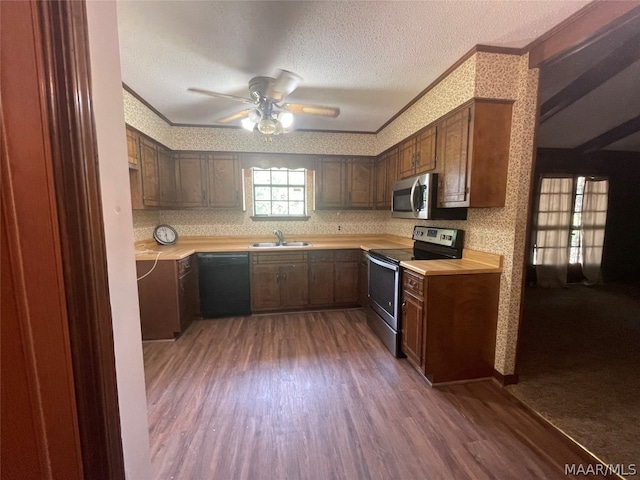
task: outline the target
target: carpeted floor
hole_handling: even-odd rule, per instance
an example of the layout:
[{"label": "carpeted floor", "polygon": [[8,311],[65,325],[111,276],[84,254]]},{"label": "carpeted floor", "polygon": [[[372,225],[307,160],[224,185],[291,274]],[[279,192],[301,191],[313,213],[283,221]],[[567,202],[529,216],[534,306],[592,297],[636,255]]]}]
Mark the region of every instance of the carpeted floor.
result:
[{"label": "carpeted floor", "polygon": [[518,370],[521,382],[507,388],[513,394],[542,415],[603,461],[610,464],[635,464],[640,471],[640,284],[611,284],[597,287],[573,285],[565,289],[528,288],[525,294],[524,314],[521,335]]}]

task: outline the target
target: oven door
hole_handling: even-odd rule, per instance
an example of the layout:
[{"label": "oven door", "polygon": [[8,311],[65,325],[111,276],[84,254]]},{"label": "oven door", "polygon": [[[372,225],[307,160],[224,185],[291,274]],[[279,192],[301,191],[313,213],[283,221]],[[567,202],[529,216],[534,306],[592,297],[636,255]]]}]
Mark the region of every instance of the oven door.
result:
[{"label": "oven door", "polygon": [[395,331],[399,332],[399,313],[398,309],[400,274],[400,266],[367,254],[369,262],[368,277],[368,293],[371,308]]}]

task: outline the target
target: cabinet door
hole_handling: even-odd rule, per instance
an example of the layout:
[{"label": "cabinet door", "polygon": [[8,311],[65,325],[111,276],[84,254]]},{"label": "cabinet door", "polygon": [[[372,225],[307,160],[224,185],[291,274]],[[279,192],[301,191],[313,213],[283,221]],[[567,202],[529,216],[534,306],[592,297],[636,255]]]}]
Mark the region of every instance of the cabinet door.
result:
[{"label": "cabinet door", "polygon": [[376,159],[375,168],[375,188],[374,207],[377,209],[382,209],[386,208],[386,199],[388,192],[388,185],[387,176],[388,162],[389,156],[387,152]]},{"label": "cabinet door", "polygon": [[384,205],[384,208],[391,209],[391,200],[393,189],[394,184],[398,181],[398,161],[399,157],[398,148],[396,147],[389,151],[388,155],[387,166],[387,192]]},{"label": "cabinet door", "polygon": [[460,205],[453,204],[448,206],[464,206],[468,199],[467,195],[468,155],[468,136],[469,130],[470,108],[466,108],[446,118],[438,124],[438,153],[441,163],[439,179],[439,207],[444,203],[459,202]]},{"label": "cabinet door", "polygon": [[297,264],[280,267],[281,288],[280,292],[281,298],[281,303],[283,307],[302,307],[308,305],[309,301],[309,291],[308,286],[309,276],[307,264]]},{"label": "cabinet door", "polygon": [[239,160],[238,155],[228,154],[214,154],[209,158],[208,167],[208,191],[209,189],[208,202],[209,206],[219,208],[242,208],[242,201],[241,197],[242,183]]},{"label": "cabinet door", "polygon": [[365,253],[362,251],[362,257],[361,261],[359,265],[359,302],[362,307],[367,307],[368,303],[368,260]]},{"label": "cabinet door", "polygon": [[175,166],[169,150],[161,146],[158,146],[158,165],[160,184],[160,205],[170,207],[175,205],[176,199],[176,177]]},{"label": "cabinet door", "polygon": [[183,207],[203,207],[207,206],[206,191],[206,157],[201,154],[177,154],[174,158],[176,174],[176,198],[177,196],[176,206]]},{"label": "cabinet door", "polygon": [[325,262],[321,263],[311,263],[309,270],[309,303],[312,305],[327,305],[332,304],[334,300],[333,296],[334,288],[334,267],[333,262]]},{"label": "cabinet door", "polygon": [[402,142],[398,148],[398,171],[400,179],[408,178],[414,175],[415,169],[416,139],[413,137]]},{"label": "cabinet door", "polygon": [[142,138],[141,145],[141,156],[140,160],[141,164],[142,180],[143,202],[145,206],[159,206],[160,202],[160,188],[158,164],[158,154],[156,144]]},{"label": "cabinet door", "polygon": [[316,178],[316,209],[344,208],[346,204],[346,166],[345,159],[341,158],[323,158],[317,161]]},{"label": "cabinet door", "polygon": [[277,309],[281,306],[280,289],[281,281],[280,270],[280,266],[276,265],[252,265],[251,278],[251,299],[252,311],[271,310]]},{"label": "cabinet door", "polygon": [[401,329],[402,333],[402,350],[412,364],[413,363],[416,367],[423,368],[423,327],[424,323],[423,318],[423,313],[424,301],[410,294],[407,290],[403,290]]},{"label": "cabinet door", "polygon": [[436,169],[436,127],[431,127],[418,134],[416,141],[416,149],[415,172],[417,174]]},{"label": "cabinet door", "polygon": [[130,168],[139,168],[140,148],[140,139],[138,133],[128,127],[126,129],[127,143],[128,161]]},{"label": "cabinet door", "polygon": [[334,299],[336,304],[357,304],[359,301],[358,281],[359,277],[359,262],[336,262],[334,265]]},{"label": "cabinet door", "polygon": [[348,200],[347,205],[352,208],[365,208],[372,209],[374,202],[374,164],[372,159],[351,159],[348,161],[347,180],[347,184]]}]

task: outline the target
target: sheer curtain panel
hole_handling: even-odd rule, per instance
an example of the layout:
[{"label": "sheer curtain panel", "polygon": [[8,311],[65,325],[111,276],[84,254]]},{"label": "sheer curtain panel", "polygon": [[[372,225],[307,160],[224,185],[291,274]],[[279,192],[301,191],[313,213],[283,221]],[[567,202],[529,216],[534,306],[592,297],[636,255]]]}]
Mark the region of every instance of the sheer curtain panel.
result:
[{"label": "sheer curtain panel", "polygon": [[566,178],[541,178],[538,208],[536,218],[534,239],[536,272],[538,285],[544,287],[560,287],[566,285],[567,273],[569,232],[573,202],[573,180],[570,176]]},{"label": "sheer curtain panel", "polygon": [[587,178],[585,182],[584,196],[582,214],[582,226],[583,237],[582,241],[583,255],[583,263],[582,268],[586,284],[602,284],[601,269],[601,264],[605,233],[605,227],[607,215],[608,199],[608,180],[604,179],[591,179]]}]

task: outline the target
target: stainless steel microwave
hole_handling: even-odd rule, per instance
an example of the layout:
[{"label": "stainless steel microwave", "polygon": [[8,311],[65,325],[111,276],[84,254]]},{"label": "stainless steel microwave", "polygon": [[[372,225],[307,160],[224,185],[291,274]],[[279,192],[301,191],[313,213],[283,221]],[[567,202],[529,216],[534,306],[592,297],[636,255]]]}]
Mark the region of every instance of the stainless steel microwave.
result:
[{"label": "stainless steel microwave", "polygon": [[467,208],[437,208],[437,199],[438,175],[434,173],[426,173],[421,175],[400,181],[394,184],[392,195],[391,204],[392,216],[398,218],[421,219],[467,219]]}]

